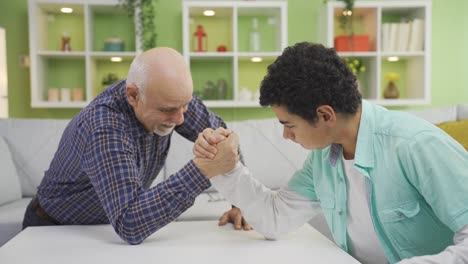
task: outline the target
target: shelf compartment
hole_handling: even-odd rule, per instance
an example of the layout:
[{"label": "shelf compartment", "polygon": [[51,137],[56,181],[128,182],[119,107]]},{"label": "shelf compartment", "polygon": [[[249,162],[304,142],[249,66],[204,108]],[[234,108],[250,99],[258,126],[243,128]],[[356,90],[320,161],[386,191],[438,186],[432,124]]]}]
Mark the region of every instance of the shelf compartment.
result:
[{"label": "shelf compartment", "polygon": [[[32,29],[31,35],[37,40],[38,50],[61,51],[62,43],[62,35],[65,31],[70,38],[71,51],[85,51],[85,37],[84,14],[84,6],[79,4],[55,3],[41,3],[30,7],[30,11],[33,15],[29,18],[34,20],[35,29]],[[73,9],[73,13],[63,13],[59,10],[63,7],[68,7]]]},{"label": "shelf compartment", "polygon": [[352,53],[342,57],[345,59],[349,59],[350,63],[356,59],[360,61],[365,68],[365,72],[357,72],[356,76],[358,80],[358,88],[362,95],[363,99],[374,100],[378,98],[378,92],[375,88],[377,85],[377,68],[378,60],[376,56],[357,56]]},{"label": "shelf compartment", "polygon": [[395,82],[396,85],[399,91],[399,99],[403,100],[408,99],[408,100],[423,99],[427,97],[427,93],[423,87],[427,87],[426,80],[421,76],[424,76],[424,56],[409,56],[407,57],[399,57],[399,60],[395,62],[389,62],[386,58],[382,58],[380,89],[379,99],[385,100],[383,93],[388,84],[388,82],[384,76],[388,73],[393,72],[399,74],[399,80]]},{"label": "shelf compartment", "polygon": [[[194,94],[205,100],[213,100],[218,101],[233,100],[234,96],[234,86],[233,67],[234,62],[232,58],[226,58],[228,59],[209,60],[193,59],[190,61],[190,65],[194,88],[193,86]],[[226,83],[226,92],[219,92],[218,85],[219,80],[224,80]],[[220,98],[219,94],[225,94],[225,98]],[[212,85],[207,84],[211,80]]]},{"label": "shelf compartment", "polygon": [[39,56],[39,65],[38,70],[43,77],[42,82],[38,83],[39,90],[38,91],[38,97],[36,101],[46,103],[50,103],[50,105],[79,105],[81,102],[67,102],[69,101],[50,102],[48,98],[49,89],[55,88],[60,90],[64,88],[75,89],[81,89],[83,93],[83,102],[86,101],[86,95],[85,86],[86,82],[85,69],[85,57],[73,57],[69,58],[58,56],[59,57],[49,56]]},{"label": "shelf compartment", "polygon": [[420,7],[414,7],[408,6],[406,9],[390,7],[382,7],[382,44],[381,49],[385,52],[424,52],[425,34],[426,29],[425,18],[425,9]]},{"label": "shelf compartment", "polygon": [[119,39],[123,41],[123,52],[136,52],[136,37],[134,18],[128,16],[126,10],[115,5],[89,5],[90,37],[90,49],[93,51],[105,51],[105,41],[108,39]]},{"label": "shelf compartment", "polygon": [[[250,58],[242,57],[238,63],[238,70],[239,76],[238,86],[239,88],[237,101],[246,102],[250,101],[255,103],[259,106],[259,102],[258,100],[260,84],[267,73],[268,66],[274,62],[275,58],[269,57],[259,57],[263,60],[260,62],[251,62]],[[249,95],[242,90],[245,89],[250,92],[250,100],[245,95]]]},{"label": "shelf compartment", "polygon": [[[234,50],[233,37],[233,7],[206,7],[194,7],[190,9],[189,25],[189,50],[193,52],[198,51],[198,39],[194,35],[199,25],[203,26],[203,30],[206,34],[206,39],[207,47],[205,47],[204,39],[202,39],[202,49],[208,52],[216,52],[218,47],[222,45],[225,46],[227,52],[231,52]],[[215,16],[204,16],[203,13],[206,10],[211,10],[215,12]]]},{"label": "shelf compartment", "polygon": [[91,93],[93,98],[103,91],[113,83],[109,83],[110,80],[115,79],[113,82],[127,78],[129,68],[132,61],[134,57],[129,55],[127,56],[119,56],[123,60],[120,62],[113,62],[109,59],[113,56],[105,56],[102,54],[98,53],[91,57],[90,74],[91,72]]},{"label": "shelf compartment", "polygon": [[281,51],[281,29],[281,9],[272,7],[268,8],[259,7],[255,8],[251,7],[239,7],[238,10],[237,29],[238,49],[239,52],[259,52],[250,49],[250,35],[253,25],[253,20],[257,18],[257,27],[260,37],[260,52],[277,52]]},{"label": "shelf compartment", "polygon": [[[376,51],[377,49],[378,34],[377,33],[377,18],[378,10],[377,8],[373,8],[355,7],[354,9],[352,26],[354,35],[367,35],[369,43],[368,42],[369,50],[367,51]],[[342,8],[335,8],[334,11],[333,24],[334,28],[333,39],[334,39],[340,36],[344,36],[348,37],[350,33],[342,28],[341,29],[340,22],[340,18],[344,9]],[[348,44],[348,46],[353,46],[352,44]]]}]

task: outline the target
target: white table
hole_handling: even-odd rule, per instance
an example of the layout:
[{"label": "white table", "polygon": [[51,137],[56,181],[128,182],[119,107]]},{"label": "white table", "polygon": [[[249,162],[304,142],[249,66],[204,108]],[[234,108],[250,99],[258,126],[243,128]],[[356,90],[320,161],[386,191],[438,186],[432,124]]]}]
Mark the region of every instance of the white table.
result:
[{"label": "white table", "polygon": [[191,264],[206,263],[227,264],[231,263],[242,264],[257,263],[277,264],[322,263],[359,263],[317,231],[307,224],[277,241],[267,241],[258,233],[254,231],[235,231],[232,226],[218,227],[216,221],[183,221],[171,223],[145,240],[142,244],[134,246],[126,244],[119,238],[110,225],[74,226],[31,227],[24,230],[0,249],[0,264],[32,264],[37,263],[60,264],[88,264],[92,263],[129,264],[158,263]]}]

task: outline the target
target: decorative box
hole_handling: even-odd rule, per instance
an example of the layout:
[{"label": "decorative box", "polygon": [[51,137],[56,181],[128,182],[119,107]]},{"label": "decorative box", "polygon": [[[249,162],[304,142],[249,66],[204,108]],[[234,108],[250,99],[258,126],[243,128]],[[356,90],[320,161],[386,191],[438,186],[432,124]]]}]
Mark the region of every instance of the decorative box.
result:
[{"label": "decorative box", "polygon": [[357,51],[369,51],[369,36],[367,35],[351,35],[353,36],[346,35],[342,35],[340,36],[336,36],[334,40],[334,46],[336,50],[336,51],[340,52]]},{"label": "decorative box", "polygon": [[124,51],[124,40],[119,38],[107,38],[109,39],[105,39],[104,46],[104,51]]}]

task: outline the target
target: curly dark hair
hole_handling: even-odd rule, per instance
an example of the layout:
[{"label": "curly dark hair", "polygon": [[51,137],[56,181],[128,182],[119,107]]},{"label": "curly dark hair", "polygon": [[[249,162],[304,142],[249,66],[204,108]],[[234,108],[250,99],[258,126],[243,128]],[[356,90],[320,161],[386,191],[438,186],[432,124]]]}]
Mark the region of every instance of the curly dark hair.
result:
[{"label": "curly dark hair", "polygon": [[315,44],[307,42],[300,42],[293,46],[287,47],[274,63],[268,66],[268,72],[261,83],[260,92],[260,103],[263,107],[268,106],[276,105],[285,107],[289,113],[297,115],[313,124],[317,121],[316,108],[322,105],[329,105],[338,113],[352,114],[356,113],[361,103],[361,95],[358,90],[356,77],[341,58],[337,54],[333,48],[327,48],[320,44]]}]

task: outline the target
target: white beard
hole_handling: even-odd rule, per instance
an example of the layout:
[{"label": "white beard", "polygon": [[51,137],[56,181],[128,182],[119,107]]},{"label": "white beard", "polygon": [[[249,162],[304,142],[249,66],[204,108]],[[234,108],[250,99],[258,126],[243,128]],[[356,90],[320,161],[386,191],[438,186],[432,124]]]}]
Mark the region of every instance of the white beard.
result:
[{"label": "white beard", "polygon": [[168,135],[174,130],[175,126],[174,124],[171,128],[167,128],[164,130],[158,129],[160,128],[155,128],[153,132],[159,136],[166,136]]}]

